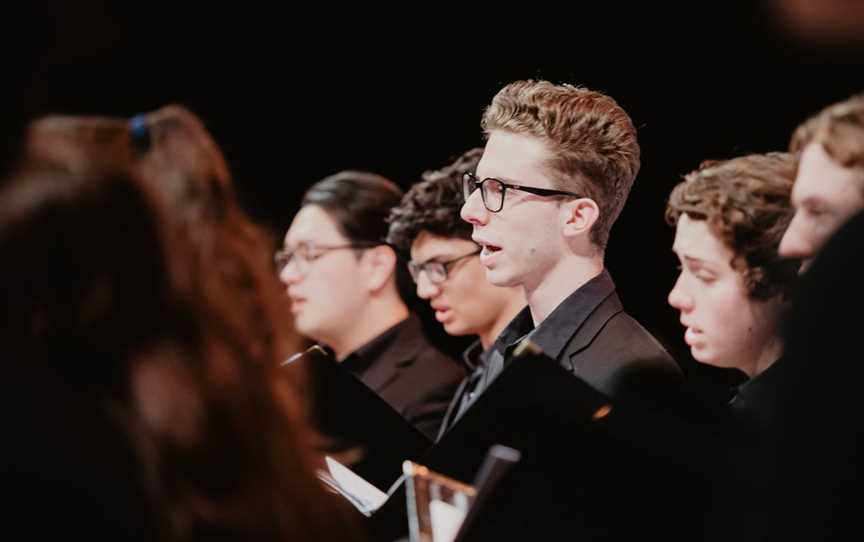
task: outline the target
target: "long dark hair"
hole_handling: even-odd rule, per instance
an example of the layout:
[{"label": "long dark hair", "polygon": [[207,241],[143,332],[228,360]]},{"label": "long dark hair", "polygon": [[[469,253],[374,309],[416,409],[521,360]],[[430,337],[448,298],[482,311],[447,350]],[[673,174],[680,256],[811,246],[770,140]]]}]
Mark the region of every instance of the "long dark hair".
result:
[{"label": "long dark hair", "polygon": [[[28,143],[31,159],[56,164],[71,181],[40,181],[31,176],[10,186],[9,201],[23,201],[15,213],[4,213],[3,231],[18,231],[27,242],[0,245],[3,257],[19,259],[19,274],[46,264],[46,258],[27,248],[44,246],[43,240],[61,236],[65,248],[40,278],[48,285],[43,297],[73,301],[43,309],[22,299],[18,308],[32,313],[40,341],[52,344],[52,351],[75,349],[77,359],[86,360],[95,352],[114,368],[114,377],[85,395],[96,411],[105,411],[118,440],[128,443],[159,539],[353,539],[343,511],[321,487],[313,473],[316,465],[296,388],[279,371],[279,362],[290,352],[291,326],[282,320],[281,293],[264,236],[245,218],[235,202],[223,157],[196,117],[181,108],[168,107],[130,124],[125,119],[49,118],[34,124]],[[92,304],[108,316],[100,326],[74,316],[92,312]],[[34,342],[13,342],[21,359],[29,359]],[[50,371],[61,364],[61,358],[46,354],[40,357]],[[75,266],[83,267],[74,280],[57,280]],[[43,194],[27,202],[27,192]],[[24,277],[9,275],[9,285]]]}]

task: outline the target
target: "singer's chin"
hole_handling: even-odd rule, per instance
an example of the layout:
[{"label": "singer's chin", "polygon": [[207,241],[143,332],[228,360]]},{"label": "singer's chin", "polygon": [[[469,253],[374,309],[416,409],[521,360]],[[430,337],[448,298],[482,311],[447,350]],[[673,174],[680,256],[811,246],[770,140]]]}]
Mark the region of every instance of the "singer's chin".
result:
[{"label": "singer's chin", "polygon": [[294,314],[294,327],[297,332],[307,337],[311,337],[315,335],[314,330],[315,332],[316,327],[307,314],[301,311]]}]

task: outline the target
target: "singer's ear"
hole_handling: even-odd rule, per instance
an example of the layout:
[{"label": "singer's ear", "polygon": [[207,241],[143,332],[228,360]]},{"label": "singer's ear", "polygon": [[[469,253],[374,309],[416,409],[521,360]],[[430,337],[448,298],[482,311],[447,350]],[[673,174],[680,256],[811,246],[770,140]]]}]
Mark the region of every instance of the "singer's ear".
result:
[{"label": "singer's ear", "polygon": [[395,279],[395,267],[397,263],[397,257],[393,248],[384,244],[366,250],[361,260],[364,271],[364,286],[372,292],[378,292],[385,288],[390,281]]},{"label": "singer's ear", "polygon": [[563,223],[562,232],[565,236],[570,238],[579,237],[587,237],[600,216],[600,212],[599,207],[593,199],[587,198],[580,198],[578,199],[564,203],[561,207],[564,222]]}]

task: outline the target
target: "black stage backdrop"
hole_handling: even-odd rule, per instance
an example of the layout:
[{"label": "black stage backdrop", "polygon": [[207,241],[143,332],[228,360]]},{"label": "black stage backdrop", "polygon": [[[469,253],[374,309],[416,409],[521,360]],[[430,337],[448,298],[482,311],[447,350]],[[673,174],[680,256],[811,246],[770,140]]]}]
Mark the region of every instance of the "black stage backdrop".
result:
[{"label": "black stage backdrop", "polygon": [[[582,85],[610,94],[630,113],[638,128],[643,155],[642,168],[626,207],[612,234],[606,260],[627,309],[665,343],[697,385],[709,393],[722,393],[737,375],[697,365],[690,359],[675,312],[665,302],[677,274],[671,247],[674,232],[663,220],[665,201],[672,187],[703,160],[786,149],[790,133],[798,123],[827,104],[864,90],[864,46],[818,45],[784,33],[770,4],[709,2],[685,12],[653,7],[636,11],[626,2],[610,2],[601,11],[572,4],[566,9],[538,6],[486,7],[484,19],[467,20],[466,7],[418,6],[378,13],[333,6],[264,8],[241,4],[193,8],[151,3],[34,2],[20,18],[7,17],[5,79],[3,151],[8,155],[25,119],[35,114],[56,113],[131,115],[171,102],[182,103],[202,116],[229,158],[245,209],[278,237],[285,231],[306,186],[345,167],[382,173],[407,189],[425,169],[440,167],[467,148],[483,143],[478,121],[484,107],[503,84],[516,79],[539,78]],[[454,351],[464,343],[451,341],[444,346]]]}]

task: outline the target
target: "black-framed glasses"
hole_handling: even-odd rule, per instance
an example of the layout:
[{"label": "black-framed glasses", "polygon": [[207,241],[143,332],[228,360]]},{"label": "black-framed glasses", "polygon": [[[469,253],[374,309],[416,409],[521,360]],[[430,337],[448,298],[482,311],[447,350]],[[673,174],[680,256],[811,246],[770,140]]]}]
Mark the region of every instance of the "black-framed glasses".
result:
[{"label": "black-framed glasses", "polygon": [[285,249],[277,251],[274,258],[277,268],[279,274],[290,264],[294,263],[296,272],[303,276],[309,272],[311,263],[332,251],[349,249],[356,250],[373,248],[379,244],[366,242],[364,243],[353,243],[341,245],[321,245],[301,243],[296,247],[292,249]]},{"label": "black-framed glasses", "polygon": [[579,198],[583,196],[573,192],[542,188],[506,183],[498,179],[489,177],[479,181],[475,174],[471,172],[465,172],[462,179],[464,197],[466,201],[479,187],[482,201],[487,210],[494,213],[500,212],[503,206],[506,189],[518,190],[546,197],[565,196]]},{"label": "black-framed glasses", "polygon": [[434,284],[439,284],[444,282],[448,277],[448,273],[455,264],[460,261],[480,253],[481,249],[478,249],[472,252],[447,261],[434,261],[418,262],[408,261],[408,269],[414,282],[418,283],[421,272],[425,272],[428,280]]}]

